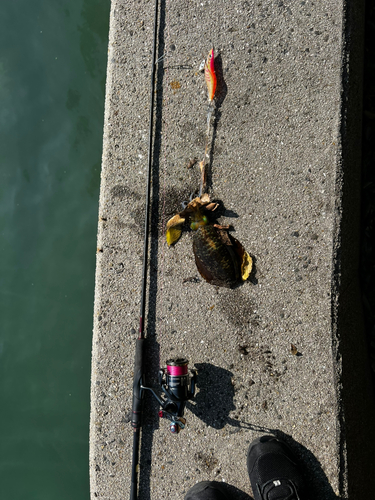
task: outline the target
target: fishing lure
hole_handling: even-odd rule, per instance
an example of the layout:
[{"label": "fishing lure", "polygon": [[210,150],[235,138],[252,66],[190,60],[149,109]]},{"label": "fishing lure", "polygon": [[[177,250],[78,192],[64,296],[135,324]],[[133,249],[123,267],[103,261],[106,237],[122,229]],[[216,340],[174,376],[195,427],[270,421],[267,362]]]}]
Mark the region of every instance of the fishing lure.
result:
[{"label": "fishing lure", "polygon": [[209,196],[206,192],[201,197],[197,197],[190,202],[183,211],[177,214],[168,221],[166,235],[168,246],[175,244],[181,236],[184,223],[189,220],[193,235],[193,250],[198,271],[207,282],[213,285],[232,288],[248,279],[252,269],[252,259],[238,240],[231,236],[228,232],[229,227],[210,222],[211,215],[219,205],[211,201]]},{"label": "fishing lure", "polygon": [[204,67],[205,78],[208,90],[208,101],[212,103],[216,91],[217,81],[214,64],[214,49],[212,48],[209,53],[206,61]]},{"label": "fishing lure", "polygon": [[215,70],[215,65],[214,50],[213,47],[210,51],[204,64],[204,68],[205,80],[207,85],[208,93],[207,125],[206,138],[205,152],[203,160],[199,162],[200,169],[201,173],[201,182],[199,195],[202,195],[206,188],[206,164],[209,160],[208,148],[210,140],[210,130],[211,118],[215,108],[214,102],[214,98],[216,90],[217,84],[217,80]]}]

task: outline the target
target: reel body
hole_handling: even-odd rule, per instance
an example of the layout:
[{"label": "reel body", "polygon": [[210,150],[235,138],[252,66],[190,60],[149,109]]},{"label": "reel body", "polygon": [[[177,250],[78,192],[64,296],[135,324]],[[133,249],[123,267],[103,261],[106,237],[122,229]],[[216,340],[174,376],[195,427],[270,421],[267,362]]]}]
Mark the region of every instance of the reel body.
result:
[{"label": "reel body", "polygon": [[176,358],[167,360],[165,368],[160,369],[158,379],[164,397],[159,397],[152,388],[141,385],[141,389],[145,389],[150,391],[159,403],[161,407],[159,414],[159,418],[166,418],[170,420],[170,431],[175,434],[185,427],[186,419],[183,417],[186,404],[187,401],[193,399],[195,393],[196,371],[191,369],[191,376],[188,371],[188,365],[189,361],[185,358]]}]

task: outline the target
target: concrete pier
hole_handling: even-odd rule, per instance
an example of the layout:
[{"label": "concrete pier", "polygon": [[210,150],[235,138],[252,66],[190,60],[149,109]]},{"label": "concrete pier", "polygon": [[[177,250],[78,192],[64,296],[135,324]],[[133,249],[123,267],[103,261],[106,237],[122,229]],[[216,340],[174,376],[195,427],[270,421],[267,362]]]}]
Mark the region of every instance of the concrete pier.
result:
[{"label": "concrete pier", "polygon": [[[187,427],[176,436],[170,434],[167,421],[159,420],[156,403],[146,396],[140,459],[139,499],[182,499],[189,488],[201,480],[225,481],[233,486],[234,498],[253,498],[246,468],[246,453],[250,441],[265,433],[284,437],[301,460],[313,499],[374,498],[375,413],[362,324],[357,272],[358,258],[363,4],[349,5],[341,1],[179,1],[161,0],[158,44],[157,80],[148,302],[147,307],[147,381],[155,386],[159,367],[170,357],[182,355],[198,370],[198,394],[186,411]],[[154,3],[146,0],[134,1],[112,0],[99,218],[93,345],[90,444],[91,499],[119,500],[130,496],[132,433],[130,419],[134,357],[140,306],[147,159],[150,81]],[[199,185],[198,167],[186,168],[193,157],[202,158],[205,144],[207,93],[200,63],[214,45],[218,85],[212,139],[209,193],[225,207],[220,223],[233,225],[233,234],[254,258],[255,270],[250,281],[233,290],[208,285],[198,274],[192,249],[192,234],[187,231],[173,248],[166,247],[165,223]]]}]

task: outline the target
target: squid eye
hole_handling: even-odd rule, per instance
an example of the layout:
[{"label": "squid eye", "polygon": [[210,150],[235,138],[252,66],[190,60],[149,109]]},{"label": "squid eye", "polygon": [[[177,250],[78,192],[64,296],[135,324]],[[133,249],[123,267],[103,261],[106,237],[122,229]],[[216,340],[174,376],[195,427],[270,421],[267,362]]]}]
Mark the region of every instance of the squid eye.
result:
[{"label": "squid eye", "polygon": [[192,222],[190,226],[192,230],[195,230],[193,231],[197,230],[198,223],[196,222]]},{"label": "squid eye", "polygon": [[208,221],[206,216],[203,216],[202,219],[204,224],[207,224]]}]

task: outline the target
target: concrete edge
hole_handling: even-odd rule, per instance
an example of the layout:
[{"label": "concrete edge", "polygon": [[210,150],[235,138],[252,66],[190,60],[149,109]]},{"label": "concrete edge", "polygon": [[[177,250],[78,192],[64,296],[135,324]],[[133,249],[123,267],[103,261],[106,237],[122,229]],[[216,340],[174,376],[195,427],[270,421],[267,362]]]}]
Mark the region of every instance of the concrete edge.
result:
[{"label": "concrete edge", "polygon": [[95,434],[94,430],[97,422],[97,407],[96,402],[95,387],[97,379],[97,372],[93,360],[98,359],[97,347],[98,343],[98,314],[101,297],[100,291],[97,286],[101,272],[102,246],[102,226],[100,223],[101,212],[100,208],[103,202],[104,191],[103,186],[106,180],[103,174],[103,164],[107,155],[106,146],[109,129],[108,125],[110,104],[108,100],[109,92],[112,87],[113,74],[110,63],[113,53],[114,37],[115,31],[112,27],[114,22],[114,2],[111,1],[109,20],[108,50],[106,75],[105,96],[104,118],[103,133],[103,144],[101,168],[98,219],[97,242],[96,260],[95,285],[93,320],[92,354],[91,373],[90,400],[91,398],[90,411],[89,440],[89,466],[90,488],[90,494],[96,490],[96,474],[94,473],[95,463],[95,453],[96,443],[94,440]]},{"label": "concrete edge", "polygon": [[347,1],[344,4],[344,17],[343,34],[341,112],[340,134],[341,140],[341,159],[337,166],[336,189],[336,216],[334,232],[332,291],[332,350],[336,371],[335,376],[339,402],[337,435],[338,451],[340,462],[340,497],[345,498],[371,498],[374,492],[375,482],[374,470],[375,462],[373,451],[375,444],[375,408],[370,370],[367,361],[368,355],[364,328],[359,277],[360,241],[360,219],[362,110],[364,18],[364,0],[353,4]]}]

